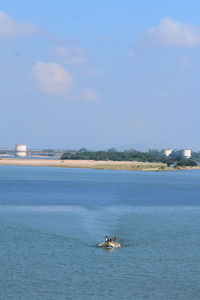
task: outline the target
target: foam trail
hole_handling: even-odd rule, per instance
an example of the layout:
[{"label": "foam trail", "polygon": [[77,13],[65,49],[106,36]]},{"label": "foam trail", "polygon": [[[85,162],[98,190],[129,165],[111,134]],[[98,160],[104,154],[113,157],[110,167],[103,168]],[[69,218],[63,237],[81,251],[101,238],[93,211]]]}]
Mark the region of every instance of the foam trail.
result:
[{"label": "foam trail", "polygon": [[117,206],[113,209],[105,206],[95,210],[86,210],[81,212],[82,224],[84,229],[93,241],[98,242],[104,239],[105,235],[112,236],[118,236],[123,234],[120,234],[122,225],[121,222],[121,218],[126,215],[129,210],[129,209],[125,207],[122,210],[122,207]]},{"label": "foam trail", "polygon": [[18,205],[1,205],[0,207],[0,211],[10,211],[29,212],[51,212],[55,213],[59,212],[70,213],[80,213],[85,211],[85,208],[81,206],[65,205],[22,205],[24,206]]}]

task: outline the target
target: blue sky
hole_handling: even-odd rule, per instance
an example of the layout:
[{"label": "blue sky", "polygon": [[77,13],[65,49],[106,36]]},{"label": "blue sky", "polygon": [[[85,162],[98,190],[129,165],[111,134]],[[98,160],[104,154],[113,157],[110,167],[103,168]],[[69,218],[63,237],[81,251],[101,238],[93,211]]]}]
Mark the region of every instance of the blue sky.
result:
[{"label": "blue sky", "polygon": [[190,148],[200,151],[200,143],[198,138],[200,99],[200,23],[199,18],[200,4],[199,0],[183,1],[176,0],[172,1],[148,0],[103,1],[76,0],[42,1],[8,0],[2,2],[0,8],[0,116],[0,125],[1,147],[13,146],[17,143],[25,143],[31,148],[55,148],[76,149],[84,147],[91,149],[106,149],[113,147],[121,150],[131,148],[146,150],[150,148]]}]

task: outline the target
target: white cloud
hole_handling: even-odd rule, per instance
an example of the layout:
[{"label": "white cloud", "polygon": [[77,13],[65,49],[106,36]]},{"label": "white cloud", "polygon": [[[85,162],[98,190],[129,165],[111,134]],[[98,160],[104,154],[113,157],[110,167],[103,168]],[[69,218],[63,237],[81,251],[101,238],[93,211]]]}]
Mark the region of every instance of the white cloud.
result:
[{"label": "white cloud", "polygon": [[72,47],[68,46],[58,45],[56,46],[54,46],[50,51],[50,55],[57,58],[61,58],[64,62],[68,64],[68,65],[77,66],[83,65],[87,63],[87,57],[86,59],[84,48],[80,46],[76,46]]},{"label": "white cloud", "polygon": [[162,19],[161,23],[158,26],[150,28],[147,32],[146,35],[147,40],[151,43],[157,45],[169,46],[182,47],[192,47],[199,46],[200,44],[200,26],[196,26],[188,24],[183,24],[179,22],[168,17],[167,17],[163,19]]},{"label": "white cloud", "polygon": [[71,73],[65,68],[61,65],[56,63],[50,62],[47,63],[39,61],[34,64],[33,68],[34,76],[35,74],[37,80],[42,91],[49,94],[64,95],[68,94],[70,91],[73,84],[74,79]]},{"label": "white cloud", "polygon": [[94,90],[86,88],[82,90],[81,89],[80,96],[80,97],[84,100],[91,102],[97,102],[98,98],[98,97],[97,93]]},{"label": "white cloud", "polygon": [[0,11],[0,39],[3,39],[10,38],[22,35],[33,34],[37,32],[37,28],[32,24],[30,23],[18,22],[14,20],[3,11]]}]

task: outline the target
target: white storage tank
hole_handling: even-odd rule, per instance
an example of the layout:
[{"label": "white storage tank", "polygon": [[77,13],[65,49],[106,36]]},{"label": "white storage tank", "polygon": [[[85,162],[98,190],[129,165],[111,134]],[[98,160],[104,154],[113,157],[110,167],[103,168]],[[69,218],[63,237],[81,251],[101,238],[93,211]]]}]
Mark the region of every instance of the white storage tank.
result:
[{"label": "white storage tank", "polygon": [[164,152],[165,156],[167,156],[167,157],[174,151],[171,149],[165,149]]},{"label": "white storage tank", "polygon": [[27,145],[23,144],[16,144],[15,147],[15,155],[19,157],[25,157],[27,154]]},{"label": "white storage tank", "polygon": [[186,158],[190,158],[192,154],[192,151],[190,149],[187,149],[183,150],[183,157]]}]

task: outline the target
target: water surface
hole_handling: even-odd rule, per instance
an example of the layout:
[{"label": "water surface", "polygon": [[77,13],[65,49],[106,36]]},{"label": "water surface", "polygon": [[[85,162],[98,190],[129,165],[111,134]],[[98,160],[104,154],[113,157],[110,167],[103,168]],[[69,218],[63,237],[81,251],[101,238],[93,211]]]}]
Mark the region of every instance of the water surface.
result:
[{"label": "water surface", "polygon": [[[137,172],[30,167],[0,166],[0,239],[1,243],[0,252],[0,299],[40,300],[81,299],[200,299],[199,283],[200,279],[200,170],[173,172]],[[96,248],[96,244],[106,235],[117,235],[124,247],[113,251]]]}]

